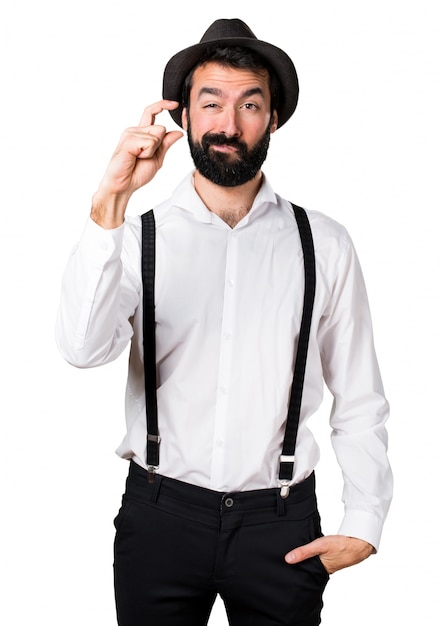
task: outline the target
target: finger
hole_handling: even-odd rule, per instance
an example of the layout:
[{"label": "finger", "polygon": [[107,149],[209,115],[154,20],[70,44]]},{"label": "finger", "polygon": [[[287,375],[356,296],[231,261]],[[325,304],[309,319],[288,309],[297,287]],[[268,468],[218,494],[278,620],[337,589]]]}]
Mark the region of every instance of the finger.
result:
[{"label": "finger", "polygon": [[136,154],[137,158],[150,158],[157,153],[159,156],[167,151],[169,147],[183,135],[183,133],[179,131],[171,131],[167,134],[165,127],[157,125],[149,127],[149,132],[138,133],[137,138],[139,135],[139,148]]},{"label": "finger", "polygon": [[137,157],[147,158],[147,157],[155,155],[154,154],[160,146],[167,132],[165,126],[155,125],[145,130],[140,127],[128,128],[123,135],[120,145],[121,147]]},{"label": "finger", "polygon": [[307,544],[298,547],[291,551],[285,555],[285,561],[290,564],[297,563],[321,554],[323,553],[323,549],[321,545],[319,538]]},{"label": "finger", "polygon": [[183,133],[179,131],[171,131],[165,135],[161,142],[157,144],[153,147],[152,145],[147,149],[142,152],[138,155],[138,158],[151,158],[154,154],[156,158],[158,158],[160,165],[163,162],[165,155],[170,147],[179,139],[183,136]]},{"label": "finger", "polygon": [[172,110],[176,109],[180,104],[176,101],[166,100],[162,100],[146,107],[144,111],[140,121],[139,126],[149,126],[154,124],[156,115],[160,113],[165,110]]}]

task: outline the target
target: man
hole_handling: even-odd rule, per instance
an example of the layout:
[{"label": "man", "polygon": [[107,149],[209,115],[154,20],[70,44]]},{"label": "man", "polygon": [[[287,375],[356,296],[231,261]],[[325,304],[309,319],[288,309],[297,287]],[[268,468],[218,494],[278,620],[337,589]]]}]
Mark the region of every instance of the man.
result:
[{"label": "man", "polygon": [[[162,100],[146,108],[139,126],[125,131],[92,202],[91,218],[66,270],[57,327],[58,344],[66,360],[79,367],[93,367],[115,359],[131,341],[126,401],[127,433],[117,453],[131,462],[126,492],[115,525],[115,587],[118,622],[121,626],[206,625],[216,594],[222,595],[230,623],[236,626],[282,624],[319,625],[323,591],[331,573],[362,561],[377,550],[391,497],[392,480],[386,452],[388,411],[374,349],[368,304],[361,271],[346,229],[320,213],[307,211],[315,250],[316,285],[295,454],[282,455],[294,474],[286,480],[279,470],[306,286],[299,226],[290,203],[275,194],[261,171],[272,133],[286,123],[296,108],[298,93],[297,73],[291,60],[281,49],[257,39],[245,23],[237,19],[214,21],[199,43],[176,54],[165,68]],[[345,515],[337,535],[322,536],[315,497],[314,471],[319,451],[306,422],[321,404],[323,378],[334,397],[331,419],[333,445],[344,477]],[[156,124],[155,117],[165,109],[187,133],[195,168],[166,202],[154,209],[155,231],[142,235],[141,220],[124,215],[132,193],[151,181],[163,163],[169,149],[184,133]],[[146,238],[155,241],[155,283],[143,289],[141,266]],[[147,341],[146,318],[154,315],[154,342]],[[143,300],[148,291],[154,292],[154,311]],[[156,461],[147,460],[146,450],[152,446]]]}]

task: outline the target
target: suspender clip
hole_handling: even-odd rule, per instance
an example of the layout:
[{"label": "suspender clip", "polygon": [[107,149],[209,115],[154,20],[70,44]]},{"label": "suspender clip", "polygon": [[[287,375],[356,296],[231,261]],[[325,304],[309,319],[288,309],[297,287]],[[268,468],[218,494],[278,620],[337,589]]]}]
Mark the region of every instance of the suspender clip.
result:
[{"label": "suspender clip", "polygon": [[288,497],[290,492],[290,488],[289,481],[281,481],[281,486],[280,495],[282,499],[284,499]]},{"label": "suspender clip", "polygon": [[155,482],[155,475],[158,468],[159,467],[155,466],[150,465],[147,467],[148,475],[148,481],[151,485],[152,484]]},{"label": "suspender clip", "polygon": [[[281,498],[285,499],[289,496],[290,490],[290,480],[285,477],[288,475],[293,475],[293,469],[295,461],[295,455],[290,455],[282,454],[280,457],[280,469],[279,480],[281,487],[280,494]],[[289,471],[287,473],[285,467],[282,468],[282,464],[290,464]],[[283,475],[283,479],[281,478]]]},{"label": "suspender clip", "polygon": [[160,435],[147,434],[147,461],[148,479],[151,484],[155,482],[155,474],[158,468],[158,465],[152,465],[159,462],[159,446],[161,439]]}]

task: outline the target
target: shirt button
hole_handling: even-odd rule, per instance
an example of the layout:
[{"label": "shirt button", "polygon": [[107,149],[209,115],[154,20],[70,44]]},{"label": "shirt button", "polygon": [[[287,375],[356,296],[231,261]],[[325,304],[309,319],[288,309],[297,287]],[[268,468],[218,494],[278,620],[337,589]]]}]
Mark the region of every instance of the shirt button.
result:
[{"label": "shirt button", "polygon": [[229,288],[233,288],[234,286],[234,280],[231,280],[231,279],[227,281],[227,285]]},{"label": "shirt button", "polygon": [[234,504],[234,500],[230,497],[229,497],[225,499],[225,506],[229,508],[231,508]]}]

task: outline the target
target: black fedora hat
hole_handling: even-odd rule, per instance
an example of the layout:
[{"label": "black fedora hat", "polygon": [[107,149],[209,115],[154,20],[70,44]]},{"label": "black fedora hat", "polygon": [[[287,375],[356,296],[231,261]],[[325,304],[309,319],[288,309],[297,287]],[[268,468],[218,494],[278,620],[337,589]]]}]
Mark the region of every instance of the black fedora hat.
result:
[{"label": "black fedora hat", "polygon": [[[189,47],[174,55],[165,67],[163,83],[163,98],[181,102],[183,85],[186,76],[195,66],[208,48],[216,44],[245,47],[259,53],[278,76],[282,91],[278,111],[278,127],[282,126],[292,115],[297,105],[299,89],[296,70],[292,61],[288,55],[278,47],[258,39],[247,25],[241,19],[218,19],[207,30],[198,44]],[[182,104],[176,109],[170,112],[173,119],[182,128]]]}]

